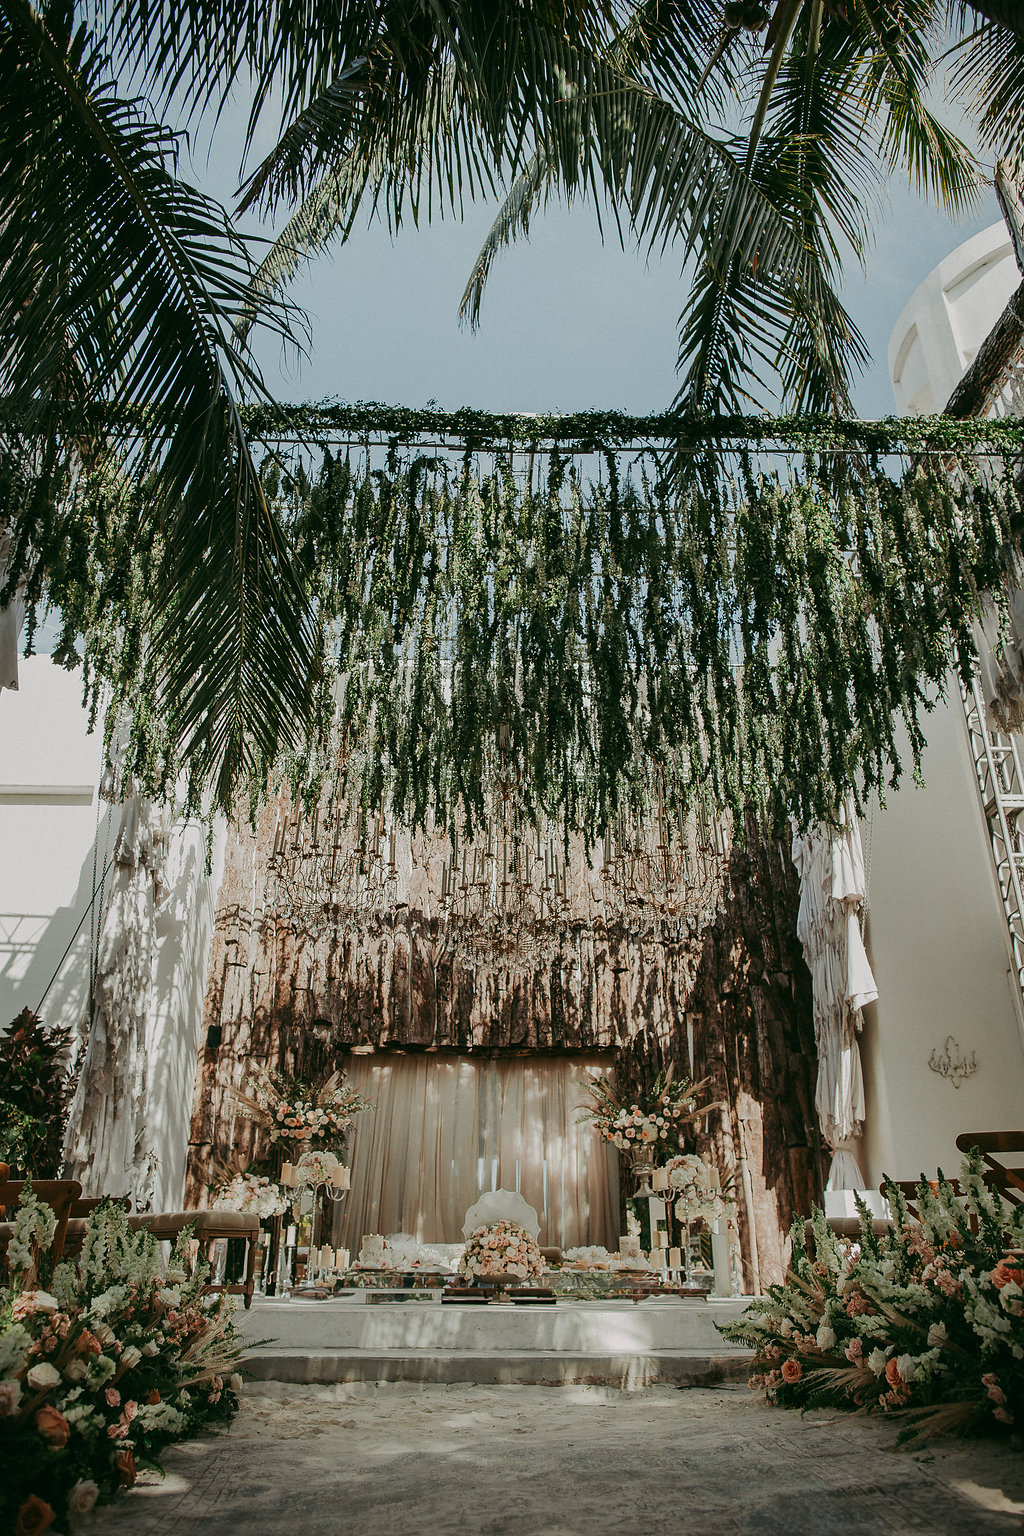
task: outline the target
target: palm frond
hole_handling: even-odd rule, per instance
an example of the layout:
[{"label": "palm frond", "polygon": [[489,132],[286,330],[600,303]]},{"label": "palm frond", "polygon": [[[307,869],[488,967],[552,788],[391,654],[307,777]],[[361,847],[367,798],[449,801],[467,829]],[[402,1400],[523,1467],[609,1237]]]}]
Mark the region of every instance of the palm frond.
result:
[{"label": "palm frond", "polygon": [[[29,445],[59,439],[68,410],[69,357],[78,379],[78,405],[103,414],[146,408],[124,453],[146,488],[165,552],[152,590],[152,658],[172,756],[214,783],[222,805],[243,773],[303,732],[319,663],[316,629],[303,581],[265,499],[239,417],[236,393],[261,391],[260,378],[231,335],[235,314],[247,291],[252,263],[222,210],[174,176],[175,141],[112,86],[110,59],[83,27],[75,35],[54,33],[30,4],[6,0],[0,9],[0,103],[13,152],[0,170],[0,380]],[[287,311],[279,308],[273,322],[280,335],[291,336]]]}]

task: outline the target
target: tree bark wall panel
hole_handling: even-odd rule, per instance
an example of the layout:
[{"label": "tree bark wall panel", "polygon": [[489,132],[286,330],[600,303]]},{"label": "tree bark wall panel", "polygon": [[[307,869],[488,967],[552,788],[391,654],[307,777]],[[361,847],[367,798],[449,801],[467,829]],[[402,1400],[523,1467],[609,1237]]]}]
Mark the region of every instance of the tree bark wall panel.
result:
[{"label": "tree bark wall panel", "polygon": [[[246,1163],[265,1149],[237,1108],[232,1089],[243,1085],[251,1059],[307,1076],[342,1062],[350,1049],[564,1052],[616,1048],[622,1087],[647,1087],[670,1060],[678,1073],[689,1072],[687,1017],[694,1035],[693,1077],[710,1077],[708,1095],[726,1106],[704,1117],[696,1142],[735,1175],[746,1284],[751,1284],[754,1230],[761,1285],[781,1277],[789,1222],[820,1198],[826,1164],[812,1106],[816,1068],[808,976],[795,935],[798,882],[786,850],[753,837],[731,854],[727,887],[713,923],[680,943],[638,942],[595,921],[567,935],[554,956],[528,971],[475,966],[440,951],[428,893],[398,920],[313,938],[263,918],[262,888],[274,825],[271,806],[255,835],[236,829],[225,868],[206,1010],[211,1043],[201,1058],[192,1135],[190,1198],[202,1200],[214,1164]],[[741,1147],[747,1154],[749,1199],[740,1176]]]}]

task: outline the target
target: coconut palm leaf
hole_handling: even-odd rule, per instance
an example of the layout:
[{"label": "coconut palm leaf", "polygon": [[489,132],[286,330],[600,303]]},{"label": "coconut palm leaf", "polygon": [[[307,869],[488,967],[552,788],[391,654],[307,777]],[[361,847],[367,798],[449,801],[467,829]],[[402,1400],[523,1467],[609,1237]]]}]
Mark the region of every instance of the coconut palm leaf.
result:
[{"label": "coconut palm leaf", "polygon": [[[303,732],[319,667],[315,627],[302,579],[262,491],[239,418],[236,394],[260,391],[259,378],[231,331],[250,281],[251,263],[222,210],[174,176],[175,140],[112,87],[110,59],[83,27],[73,34],[18,0],[4,0],[0,8],[0,100],[10,152],[0,170],[0,381],[21,435],[8,434],[5,450],[36,464],[41,443],[91,455],[114,447],[146,483],[163,550],[152,592],[151,660],[170,760],[211,781],[226,805],[240,776]],[[104,438],[102,420],[136,411],[131,440]],[[79,415],[68,430],[69,379]],[[277,329],[290,336],[287,314],[278,311]]]}]

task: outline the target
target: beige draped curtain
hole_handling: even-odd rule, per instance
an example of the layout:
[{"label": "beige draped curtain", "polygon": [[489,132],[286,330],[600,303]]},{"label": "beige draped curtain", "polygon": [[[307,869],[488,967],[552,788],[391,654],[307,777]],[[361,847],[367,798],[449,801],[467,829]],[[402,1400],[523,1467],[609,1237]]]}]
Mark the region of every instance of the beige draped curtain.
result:
[{"label": "beige draped curtain", "polygon": [[481,1192],[501,1188],[516,1190],[538,1212],[541,1246],[569,1247],[598,1242],[614,1250],[618,1245],[617,1155],[578,1114],[589,1100],[579,1081],[583,1072],[611,1073],[611,1055],[485,1059],[441,1054],[380,1054],[352,1057],[347,1066],[349,1083],[377,1104],[377,1110],[356,1116],[350,1136],[351,1190],[335,1222],[335,1243],[357,1252],[364,1234],[406,1232],[423,1242],[461,1242],[464,1216]]}]

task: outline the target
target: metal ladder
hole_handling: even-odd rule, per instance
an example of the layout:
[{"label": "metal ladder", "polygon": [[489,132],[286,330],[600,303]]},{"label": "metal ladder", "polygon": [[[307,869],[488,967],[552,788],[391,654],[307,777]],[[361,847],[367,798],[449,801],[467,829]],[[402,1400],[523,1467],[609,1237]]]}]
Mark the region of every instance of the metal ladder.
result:
[{"label": "metal ladder", "polygon": [[970,688],[960,685],[969,744],[975,768],[983,812],[988,829],[991,849],[1006,920],[1011,969],[1015,979],[1014,997],[1020,1026],[1024,1033],[1024,825],[1019,818],[1024,806],[1024,775],[1017,737],[1004,735],[989,729],[979,678],[975,675]]}]

